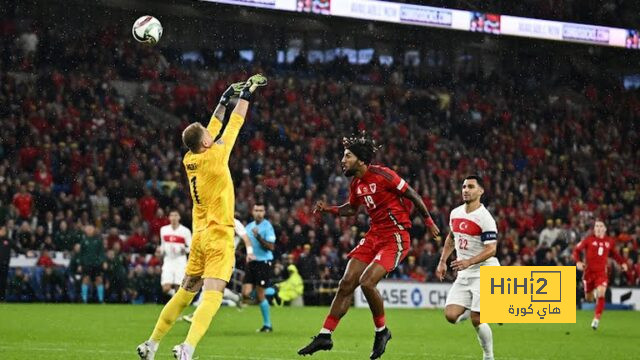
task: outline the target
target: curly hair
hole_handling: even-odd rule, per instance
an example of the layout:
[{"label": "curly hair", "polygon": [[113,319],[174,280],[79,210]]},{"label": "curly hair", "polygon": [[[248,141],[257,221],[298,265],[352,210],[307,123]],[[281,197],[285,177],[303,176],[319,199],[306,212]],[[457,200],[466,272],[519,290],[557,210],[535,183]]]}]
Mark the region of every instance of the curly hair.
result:
[{"label": "curly hair", "polygon": [[368,134],[364,131],[359,135],[355,135],[355,134],[350,137],[343,137],[343,140],[342,140],[344,148],[352,152],[358,159],[362,161],[366,164],[370,164],[376,151],[382,147],[377,145],[375,141],[366,135]]}]

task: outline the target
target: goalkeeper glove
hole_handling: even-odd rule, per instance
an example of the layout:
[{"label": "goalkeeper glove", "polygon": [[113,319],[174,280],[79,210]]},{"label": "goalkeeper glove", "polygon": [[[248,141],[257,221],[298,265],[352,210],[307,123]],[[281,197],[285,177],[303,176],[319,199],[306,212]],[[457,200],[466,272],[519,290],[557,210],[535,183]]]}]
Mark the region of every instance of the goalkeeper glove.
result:
[{"label": "goalkeeper glove", "polygon": [[250,77],[246,82],[244,87],[240,93],[239,97],[245,100],[250,101],[252,95],[255,90],[259,87],[266,86],[267,84],[267,78],[261,74],[257,74]]},{"label": "goalkeeper glove", "polygon": [[225,107],[229,105],[231,98],[238,95],[244,88],[246,84],[246,82],[238,82],[230,85],[221,96],[219,103]]}]

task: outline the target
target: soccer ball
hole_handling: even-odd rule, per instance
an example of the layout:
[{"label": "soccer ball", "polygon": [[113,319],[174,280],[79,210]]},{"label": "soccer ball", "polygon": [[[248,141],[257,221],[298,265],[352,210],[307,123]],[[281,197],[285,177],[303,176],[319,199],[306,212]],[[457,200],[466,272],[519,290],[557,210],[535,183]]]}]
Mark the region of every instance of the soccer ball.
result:
[{"label": "soccer ball", "polygon": [[149,44],[154,45],[159,41],[162,35],[163,31],[162,25],[156,18],[152,16],[147,15],[141,17],[136,20],[133,26],[132,31],[133,36],[136,41]]}]

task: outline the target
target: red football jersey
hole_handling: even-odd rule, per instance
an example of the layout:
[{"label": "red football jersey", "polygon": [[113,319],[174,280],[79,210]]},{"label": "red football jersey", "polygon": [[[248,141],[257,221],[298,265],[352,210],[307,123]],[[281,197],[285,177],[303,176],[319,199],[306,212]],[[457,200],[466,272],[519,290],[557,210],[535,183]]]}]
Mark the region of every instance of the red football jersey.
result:
[{"label": "red football jersey", "polygon": [[617,251],[615,247],[615,241],[613,238],[606,236],[601,239],[596,237],[595,235],[590,235],[585,238],[574,248],[573,255],[574,261],[577,263],[580,259],[580,252],[584,249],[586,253],[585,260],[586,267],[585,272],[590,273],[606,273],[607,269],[607,261],[610,253],[619,264],[624,263],[624,260]]},{"label": "red football jersey", "polygon": [[410,229],[411,225],[409,206],[410,201],[404,200],[403,195],[408,188],[408,184],[392,170],[382,166],[370,165],[362,178],[354,177],[351,182],[349,200],[350,205],[357,209],[360,205],[365,205],[368,213],[371,219],[371,230],[380,231],[393,231]]}]

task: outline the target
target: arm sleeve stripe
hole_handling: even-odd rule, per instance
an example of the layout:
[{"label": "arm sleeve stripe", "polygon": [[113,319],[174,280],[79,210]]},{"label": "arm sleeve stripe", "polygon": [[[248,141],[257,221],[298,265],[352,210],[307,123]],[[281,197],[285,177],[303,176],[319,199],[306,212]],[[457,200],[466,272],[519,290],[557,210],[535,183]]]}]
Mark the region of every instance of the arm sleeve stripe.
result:
[{"label": "arm sleeve stripe", "polygon": [[374,173],[382,176],[387,180],[391,182],[393,181],[393,175],[390,173],[384,170],[377,168],[370,167],[369,170]]}]

